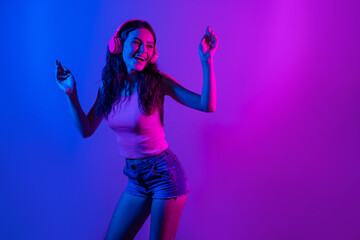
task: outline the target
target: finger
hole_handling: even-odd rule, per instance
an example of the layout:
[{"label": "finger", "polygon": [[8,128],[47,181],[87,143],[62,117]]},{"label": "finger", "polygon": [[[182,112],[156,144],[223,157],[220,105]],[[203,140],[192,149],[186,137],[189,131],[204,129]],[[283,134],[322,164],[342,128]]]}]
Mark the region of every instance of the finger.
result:
[{"label": "finger", "polygon": [[58,69],[56,69],[55,72],[55,77],[57,80],[58,81],[60,80],[58,79],[62,76],[62,72]]},{"label": "finger", "polygon": [[214,35],[214,42],[213,40],[214,45],[217,45],[218,44],[218,40]]},{"label": "finger", "polygon": [[71,75],[72,75],[70,71],[71,70],[68,70],[65,66],[62,73],[64,75],[68,75],[66,76]]},{"label": "finger", "polygon": [[211,40],[211,35],[209,31],[207,36],[206,34],[206,38],[207,42],[210,42]]},{"label": "finger", "polygon": [[65,67],[64,66],[64,71],[65,69],[64,74],[71,75],[71,74],[70,70]]},{"label": "finger", "polygon": [[61,75],[57,78],[59,83],[67,79],[68,79],[69,76],[67,75]]},{"label": "finger", "polygon": [[60,83],[66,79],[62,77],[58,77],[57,79],[57,83],[60,84],[62,84]]},{"label": "finger", "polygon": [[66,73],[61,70],[57,68],[56,71],[56,78],[58,78],[66,74]]},{"label": "finger", "polygon": [[204,35],[201,40],[200,43],[201,44],[203,44],[205,41],[205,37],[207,36]]},{"label": "finger", "polygon": [[57,77],[58,80],[63,80],[67,78],[68,76],[68,74],[58,74]]},{"label": "finger", "polygon": [[63,67],[60,61],[59,62],[59,69],[62,71],[64,71]]},{"label": "finger", "polygon": [[65,71],[64,67],[60,64],[60,69],[62,72],[66,72]]},{"label": "finger", "polygon": [[209,41],[205,39],[204,40],[201,45],[203,49],[204,47],[205,49],[209,47]]},{"label": "finger", "polygon": [[57,65],[56,70],[57,74],[62,74],[63,72],[63,70],[59,67],[61,66]]},{"label": "finger", "polygon": [[211,43],[215,45],[217,44],[217,37],[214,35],[211,40]]},{"label": "finger", "polygon": [[211,29],[211,36],[213,40],[215,35],[215,34]]},{"label": "finger", "polygon": [[206,31],[206,35],[210,37],[210,30],[209,32],[210,27],[208,26],[207,25]]},{"label": "finger", "polygon": [[211,38],[210,36],[211,41],[214,41],[215,39],[215,34],[212,30],[210,34]]}]

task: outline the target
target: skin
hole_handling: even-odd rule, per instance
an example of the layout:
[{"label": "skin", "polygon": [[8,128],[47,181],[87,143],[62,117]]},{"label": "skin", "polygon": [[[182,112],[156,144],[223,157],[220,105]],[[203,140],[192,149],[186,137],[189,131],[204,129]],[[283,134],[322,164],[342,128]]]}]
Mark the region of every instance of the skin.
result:
[{"label": "skin", "polygon": [[104,240],[119,239],[133,239],[145,222],[151,213],[150,226],[150,240],[160,240],[158,239],[170,240],[175,239],[176,233],[179,225],[182,212],[188,197],[188,194],[181,196],[176,199],[175,198],[166,200],[164,199],[155,199],[139,197],[123,192],[116,206]]},{"label": "skin", "polygon": [[[156,240],[163,239],[169,240],[174,239],[179,225],[181,214],[187,199],[187,194],[176,199],[158,199],[144,198],[131,195],[124,192],[121,196],[114,211],[105,239],[133,239],[150,214],[151,212],[150,240]],[[217,37],[211,29],[207,27],[206,31],[200,42],[198,50],[203,70],[204,79],[203,84],[202,94],[200,95],[185,88],[181,85],[172,77],[163,73],[161,74],[163,79],[161,86],[165,95],[168,95],[178,102],[188,107],[205,112],[211,112],[215,111],[216,105],[216,92],[215,75],[213,65],[213,57],[216,51],[218,43]],[[58,86],[65,92],[67,97],[73,119],[79,131],[84,138],[91,136],[95,131],[103,120],[104,116],[96,116],[95,111],[97,99],[87,115],[83,112],[78,99],[75,80],[71,72],[57,60],[56,65],[55,73]],[[150,60],[153,55],[153,44],[147,43],[154,40],[150,31],[141,28],[131,32],[124,44],[123,51],[123,58],[130,76],[136,76],[137,72],[142,70]],[[146,56],[146,62],[137,62],[134,57],[136,53]],[[135,36],[141,40],[134,40]]]},{"label": "skin", "polygon": [[[127,71],[131,76],[131,73],[136,74],[135,71],[142,71],[146,66],[146,65],[154,54],[154,40],[153,36],[150,31],[144,28],[140,28],[133,31],[129,33],[128,37],[124,43],[123,52],[123,59],[127,67]],[[146,61],[142,62],[137,61],[134,57],[136,55],[141,55],[145,57]]]},{"label": "skin", "polygon": [[[144,28],[140,28],[130,32],[126,40],[123,45],[123,49],[122,56],[126,66],[130,78],[136,79],[137,73],[141,71],[145,68],[147,63],[150,61],[154,54],[154,40],[153,36],[150,31]],[[146,60],[143,62],[138,60],[134,57],[139,55]],[[132,93],[136,90],[137,86],[137,82],[135,82],[135,86],[131,91]],[[121,94],[121,96],[125,96],[124,90]]]}]

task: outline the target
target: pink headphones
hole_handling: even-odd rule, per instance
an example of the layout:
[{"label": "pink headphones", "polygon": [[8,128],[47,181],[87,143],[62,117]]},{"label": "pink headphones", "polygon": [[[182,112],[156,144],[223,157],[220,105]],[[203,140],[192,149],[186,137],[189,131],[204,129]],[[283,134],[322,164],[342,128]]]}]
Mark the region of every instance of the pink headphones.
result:
[{"label": "pink headphones", "polygon": [[[110,39],[109,44],[109,49],[112,54],[121,54],[122,50],[123,47],[122,42],[120,37],[117,37],[118,33],[123,25],[128,22],[131,21],[136,20],[140,20],[138,19],[132,19],[121,24],[117,29],[113,37]],[[154,53],[154,54],[150,61],[150,63],[154,64],[156,61],[158,57],[158,53],[155,44]]]}]

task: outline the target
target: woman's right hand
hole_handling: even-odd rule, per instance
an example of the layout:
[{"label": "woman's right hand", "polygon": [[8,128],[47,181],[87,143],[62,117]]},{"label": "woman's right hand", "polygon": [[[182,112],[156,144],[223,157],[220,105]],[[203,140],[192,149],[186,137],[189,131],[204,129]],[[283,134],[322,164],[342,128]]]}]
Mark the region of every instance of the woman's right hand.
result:
[{"label": "woman's right hand", "polygon": [[56,64],[55,77],[57,81],[58,86],[68,95],[69,95],[74,91],[76,87],[76,83],[74,78],[72,74],[67,68],[62,66],[60,62],[61,61],[56,60]]}]

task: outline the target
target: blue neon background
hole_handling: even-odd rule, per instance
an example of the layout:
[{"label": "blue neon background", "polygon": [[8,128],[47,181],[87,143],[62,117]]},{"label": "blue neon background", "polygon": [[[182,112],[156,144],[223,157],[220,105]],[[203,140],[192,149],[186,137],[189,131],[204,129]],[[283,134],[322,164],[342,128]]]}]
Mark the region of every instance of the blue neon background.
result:
[{"label": "blue neon background", "polygon": [[[165,134],[170,147],[177,153],[187,172],[192,190],[184,210],[176,239],[358,239],[360,218],[360,160],[360,32],[359,1],[352,0],[338,1],[278,1],[193,1],[24,1],[0,2],[1,32],[1,78],[0,206],[0,235],[2,239],[101,239],[105,233],[117,200],[124,189],[127,181],[122,172],[124,162],[117,150],[115,136],[104,121],[92,138],[82,139],[73,124],[65,97],[55,82],[55,59],[59,59],[75,75],[80,102],[85,112],[89,110],[95,99],[108,42],[120,23],[129,19],[138,18],[146,20],[153,26],[158,38],[159,68],[176,79],[185,87],[200,94],[202,87],[202,69],[197,51],[200,40],[209,24],[219,38],[219,46],[214,58],[218,95],[217,112],[204,113],[184,107],[170,98],[165,99]],[[148,220],[135,239],[148,239],[149,225]]]}]

